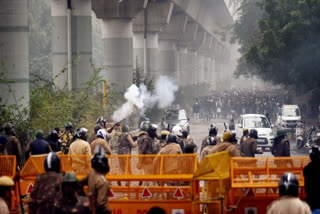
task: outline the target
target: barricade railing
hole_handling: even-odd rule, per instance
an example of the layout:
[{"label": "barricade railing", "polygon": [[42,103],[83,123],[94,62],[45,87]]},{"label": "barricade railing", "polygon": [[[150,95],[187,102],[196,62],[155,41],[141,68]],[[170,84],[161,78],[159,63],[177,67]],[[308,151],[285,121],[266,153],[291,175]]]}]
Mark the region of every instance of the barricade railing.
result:
[{"label": "barricade railing", "polygon": [[[105,177],[110,183],[111,192],[109,198],[111,207],[115,213],[134,213],[139,211],[143,207],[151,207],[156,205],[161,206],[171,213],[173,208],[180,208],[186,210],[186,213],[191,213],[192,203],[193,197],[192,192],[193,184],[192,179],[198,165],[197,154],[182,154],[180,155],[112,155],[108,156],[110,171]],[[66,172],[74,171],[79,179],[87,175],[92,170],[91,165],[91,156],[81,155],[60,155],[61,167],[61,171]],[[27,192],[29,185],[34,183],[38,174],[45,172],[44,166],[44,162],[46,155],[40,155],[30,157],[21,171],[21,178],[24,183],[22,192]],[[124,201],[129,204],[124,207],[123,205]]]},{"label": "barricade railing", "polygon": [[16,156],[12,155],[4,155],[0,156],[0,176],[7,176],[13,179],[16,173]]}]

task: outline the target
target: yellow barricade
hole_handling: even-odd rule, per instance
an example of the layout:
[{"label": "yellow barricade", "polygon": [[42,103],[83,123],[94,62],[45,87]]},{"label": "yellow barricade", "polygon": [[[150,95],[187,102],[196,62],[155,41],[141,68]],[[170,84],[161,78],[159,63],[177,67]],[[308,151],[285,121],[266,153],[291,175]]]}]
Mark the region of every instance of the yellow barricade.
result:
[{"label": "yellow barricade", "polygon": [[[223,207],[227,206],[229,189],[230,185],[230,156],[227,151],[208,155],[202,159],[197,170],[194,175],[194,187],[193,191],[194,196],[193,207],[193,213],[220,213],[223,211]],[[199,187],[199,181],[204,182],[204,188]]]},{"label": "yellow barricade", "polygon": [[2,155],[4,156],[0,156],[0,176],[7,176],[13,179],[15,175],[16,171],[16,156],[12,155]]},{"label": "yellow barricade", "polygon": [[[123,214],[130,213],[145,213],[146,208],[157,205],[165,209],[168,213],[172,213],[173,209],[180,210],[184,210],[184,213],[191,213],[193,196],[192,193],[192,181],[193,175],[198,166],[197,154],[184,154],[182,155],[112,155],[108,156],[110,171],[106,177],[111,185],[110,206],[113,210],[113,213],[119,213]],[[61,165],[61,171],[66,172],[74,171],[79,179],[85,176],[92,170],[91,165],[91,156],[77,155],[60,155]],[[46,155],[41,155],[30,157],[21,171],[21,177],[25,183],[24,188],[21,192],[26,192],[28,186],[35,181],[37,175],[45,172],[44,167],[44,162]]]}]

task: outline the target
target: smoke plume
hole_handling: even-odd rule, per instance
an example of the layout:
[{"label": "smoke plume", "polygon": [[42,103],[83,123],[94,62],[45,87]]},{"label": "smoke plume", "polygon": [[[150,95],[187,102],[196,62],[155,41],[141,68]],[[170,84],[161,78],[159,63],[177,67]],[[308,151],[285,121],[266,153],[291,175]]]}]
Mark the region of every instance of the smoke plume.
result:
[{"label": "smoke plume", "polygon": [[126,118],[136,111],[139,111],[142,115],[146,110],[156,106],[159,108],[165,108],[171,105],[175,98],[175,93],[178,89],[177,85],[166,76],[160,76],[155,83],[155,88],[153,93],[149,92],[144,84],[140,85],[139,87],[134,84],[129,87],[124,95],[126,102],[117,110],[113,113],[112,118],[115,121],[119,121]]}]

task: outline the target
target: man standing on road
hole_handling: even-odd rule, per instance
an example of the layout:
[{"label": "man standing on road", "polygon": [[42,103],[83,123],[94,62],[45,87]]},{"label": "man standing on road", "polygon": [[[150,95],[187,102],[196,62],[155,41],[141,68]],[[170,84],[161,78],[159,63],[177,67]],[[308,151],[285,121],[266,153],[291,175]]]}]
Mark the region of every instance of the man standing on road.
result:
[{"label": "man standing on road", "polygon": [[257,146],[258,133],[256,129],[251,129],[250,132],[250,138],[246,139],[240,146],[240,150],[244,157],[255,157],[255,154],[262,154],[263,152],[263,150],[262,149],[258,149]]},{"label": "man standing on road", "polygon": [[111,151],[108,141],[107,143],[107,139],[110,139],[110,137],[106,130],[105,129],[102,129],[98,130],[96,139],[91,143],[91,149],[92,155],[94,151],[96,146],[99,145],[103,147],[105,151],[108,155],[111,155]]},{"label": "man standing on road", "polygon": [[215,124],[211,124],[209,128],[209,135],[204,138],[202,142],[201,149],[200,153],[202,153],[203,149],[207,146],[213,146],[220,142],[220,138],[217,137],[218,131],[218,129]]},{"label": "man standing on road", "polygon": [[[75,135],[76,140],[70,145],[69,154],[70,155],[77,155],[73,157],[72,158],[72,167],[74,171],[78,174],[86,174],[90,171],[91,153],[91,149],[90,144],[86,141],[87,139],[87,129],[85,128],[81,128],[76,131],[76,137]],[[86,158],[81,156],[86,155]]]},{"label": "man standing on road", "polygon": [[213,148],[209,153],[210,154],[212,154],[223,151],[228,151],[231,157],[241,157],[240,152],[237,148],[232,141],[232,133],[228,131],[224,133],[223,138],[223,142],[221,142],[215,146]]},{"label": "man standing on road", "polygon": [[284,130],[282,129],[278,129],[277,132],[277,136],[274,140],[274,142],[271,148],[271,153],[276,157],[290,157],[290,144],[288,140],[286,138],[286,134]]}]

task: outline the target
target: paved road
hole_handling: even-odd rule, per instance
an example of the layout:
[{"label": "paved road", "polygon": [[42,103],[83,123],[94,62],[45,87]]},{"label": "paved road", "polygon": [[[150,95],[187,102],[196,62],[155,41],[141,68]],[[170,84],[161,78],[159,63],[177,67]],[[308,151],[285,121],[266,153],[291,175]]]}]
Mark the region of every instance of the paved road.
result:
[{"label": "paved road", "polygon": [[[199,156],[202,140],[203,138],[208,135],[209,127],[211,123],[215,123],[218,128],[218,135],[222,136],[225,129],[223,124],[224,122],[228,123],[227,122],[226,120],[215,120],[211,122],[203,122],[195,123],[191,122],[190,127],[191,136],[194,140],[198,147],[198,154]],[[308,151],[297,151],[295,147],[295,140],[293,139],[294,140],[290,140],[291,144],[291,156],[308,156]],[[266,151],[261,155],[256,155],[257,157],[262,156],[267,157],[271,157],[273,156],[270,151]]]}]

